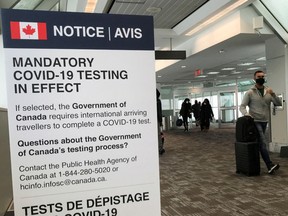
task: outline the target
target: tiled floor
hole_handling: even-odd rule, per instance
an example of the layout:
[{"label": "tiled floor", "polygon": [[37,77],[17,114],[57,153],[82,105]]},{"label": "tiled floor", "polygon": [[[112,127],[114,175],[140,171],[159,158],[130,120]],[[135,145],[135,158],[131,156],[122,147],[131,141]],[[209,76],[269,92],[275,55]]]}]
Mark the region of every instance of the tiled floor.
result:
[{"label": "tiled floor", "polygon": [[244,215],[259,216],[288,216],[288,158],[280,158],[278,153],[274,153],[270,155],[273,162],[279,162],[281,166],[275,175],[268,175],[264,164],[261,158],[261,172],[260,176],[248,177],[244,175],[236,174],[235,154],[234,147],[235,138],[234,129],[212,129],[208,132],[201,132],[196,127],[188,132],[178,129],[165,132],[165,154],[160,157],[161,191],[162,216],[206,216],[210,215],[221,216],[240,216]]}]

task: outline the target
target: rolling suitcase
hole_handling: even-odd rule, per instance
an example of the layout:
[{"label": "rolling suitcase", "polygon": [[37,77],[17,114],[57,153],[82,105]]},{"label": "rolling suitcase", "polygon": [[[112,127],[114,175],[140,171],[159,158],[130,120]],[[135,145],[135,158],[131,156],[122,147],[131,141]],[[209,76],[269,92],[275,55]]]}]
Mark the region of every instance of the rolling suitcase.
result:
[{"label": "rolling suitcase", "polygon": [[236,140],[235,144],[235,148],[236,166],[236,173],[240,173],[244,174],[248,176],[253,176],[260,175],[260,163],[259,148],[259,144],[256,142],[237,142]]},{"label": "rolling suitcase", "polygon": [[239,142],[249,142],[256,141],[258,136],[258,132],[254,122],[254,119],[250,116],[241,116],[243,117],[239,117],[236,122],[236,141]]}]

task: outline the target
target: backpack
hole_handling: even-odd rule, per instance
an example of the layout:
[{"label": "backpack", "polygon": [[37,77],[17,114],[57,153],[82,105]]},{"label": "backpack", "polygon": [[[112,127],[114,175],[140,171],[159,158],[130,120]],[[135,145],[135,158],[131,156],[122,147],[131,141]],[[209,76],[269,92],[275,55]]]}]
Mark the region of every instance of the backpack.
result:
[{"label": "backpack", "polygon": [[258,131],[255,125],[254,120],[251,116],[241,116],[243,117],[239,117],[236,122],[236,141],[239,142],[252,142],[257,140],[258,136]]}]

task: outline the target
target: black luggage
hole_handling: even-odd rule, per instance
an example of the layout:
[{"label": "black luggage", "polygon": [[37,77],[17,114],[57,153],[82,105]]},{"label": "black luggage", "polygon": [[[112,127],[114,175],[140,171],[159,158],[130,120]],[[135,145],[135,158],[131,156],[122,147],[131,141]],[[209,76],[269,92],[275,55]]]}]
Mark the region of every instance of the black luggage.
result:
[{"label": "black luggage", "polygon": [[180,127],[181,125],[182,127],[183,122],[184,121],[180,118],[179,117],[176,121],[176,126]]},{"label": "black luggage", "polygon": [[254,119],[250,116],[241,116],[243,117],[239,117],[236,122],[236,141],[239,142],[251,142],[256,141],[258,136],[258,132],[254,122]]},{"label": "black luggage", "polygon": [[256,142],[235,142],[235,146],[236,166],[236,173],[241,173],[250,176],[260,175],[260,163],[259,148],[259,144]]}]

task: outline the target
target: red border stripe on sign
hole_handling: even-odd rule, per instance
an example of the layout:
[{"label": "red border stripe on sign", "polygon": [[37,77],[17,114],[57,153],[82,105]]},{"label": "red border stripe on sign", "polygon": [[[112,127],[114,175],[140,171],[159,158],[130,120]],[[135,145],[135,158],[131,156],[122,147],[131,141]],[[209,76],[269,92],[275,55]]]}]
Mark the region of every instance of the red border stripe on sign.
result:
[{"label": "red border stripe on sign", "polygon": [[19,22],[16,22],[12,21],[11,20],[10,25],[11,39],[20,39],[20,26]]},{"label": "red border stripe on sign", "polygon": [[47,36],[46,23],[40,22],[42,23],[37,23],[38,25],[38,39],[41,40],[47,40]]}]

